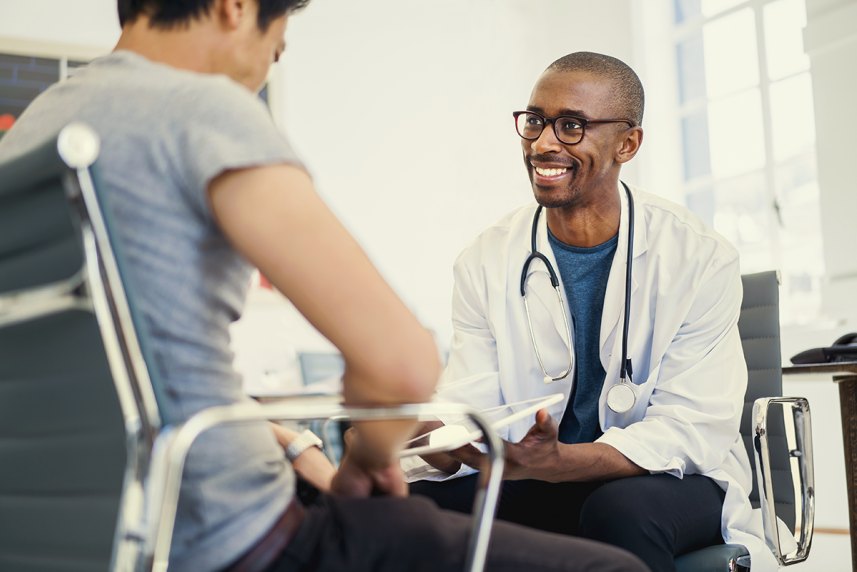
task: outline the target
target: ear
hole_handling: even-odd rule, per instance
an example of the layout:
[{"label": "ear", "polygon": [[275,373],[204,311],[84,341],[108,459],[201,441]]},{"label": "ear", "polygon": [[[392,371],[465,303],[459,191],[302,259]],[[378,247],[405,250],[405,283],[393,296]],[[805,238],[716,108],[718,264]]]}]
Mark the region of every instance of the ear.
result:
[{"label": "ear", "polygon": [[619,163],[624,163],[630,161],[637,153],[642,143],[643,137],[643,132],[642,127],[638,126],[629,129],[622,134],[619,140],[615,160]]},{"label": "ear", "polygon": [[230,30],[239,28],[244,20],[248,15],[250,11],[249,3],[253,0],[217,0],[215,4],[214,10],[216,18],[220,21],[221,25]]}]

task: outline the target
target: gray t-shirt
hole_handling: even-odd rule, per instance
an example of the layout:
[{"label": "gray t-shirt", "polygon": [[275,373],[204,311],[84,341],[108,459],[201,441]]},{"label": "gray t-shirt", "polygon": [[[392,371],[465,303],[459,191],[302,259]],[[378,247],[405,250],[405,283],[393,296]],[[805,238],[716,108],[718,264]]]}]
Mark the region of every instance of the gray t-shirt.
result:
[{"label": "gray t-shirt", "polygon": [[[263,103],[246,89],[226,77],[184,71],[154,63],[131,51],[119,51],[91,63],[68,81],[53,86],[33,102],[0,143],[0,162],[25,151],[54,134],[72,120],[83,120],[99,133],[102,143],[99,164],[104,185],[126,255],[132,286],[152,342],[152,349],[172,414],[183,419],[206,407],[244,402],[240,377],[233,371],[228,326],[241,314],[252,269],[214,224],[206,193],[210,181],[224,170],[270,164],[299,162],[284,136],[276,129]],[[253,544],[271,527],[293,497],[294,475],[271,431],[262,424],[217,429],[204,434],[192,449],[185,469],[169,570],[205,572],[223,568]]]}]

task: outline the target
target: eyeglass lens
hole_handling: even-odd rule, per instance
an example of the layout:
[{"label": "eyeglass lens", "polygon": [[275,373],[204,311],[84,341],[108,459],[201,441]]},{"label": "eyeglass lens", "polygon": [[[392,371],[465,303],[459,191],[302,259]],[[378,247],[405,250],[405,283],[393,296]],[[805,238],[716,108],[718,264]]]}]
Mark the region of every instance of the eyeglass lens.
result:
[{"label": "eyeglass lens", "polygon": [[[573,144],[577,143],[582,139],[584,132],[584,126],[580,121],[573,117],[566,116],[557,118],[553,120],[556,137],[562,142],[568,144]],[[536,114],[524,112],[519,115],[516,120],[516,126],[518,133],[522,138],[530,140],[538,139],[542,132],[545,126],[545,119]]]}]

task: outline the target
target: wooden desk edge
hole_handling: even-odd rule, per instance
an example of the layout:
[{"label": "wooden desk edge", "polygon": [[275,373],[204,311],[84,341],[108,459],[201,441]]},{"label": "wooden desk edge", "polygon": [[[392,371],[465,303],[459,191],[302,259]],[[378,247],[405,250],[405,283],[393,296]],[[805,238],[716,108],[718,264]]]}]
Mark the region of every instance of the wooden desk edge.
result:
[{"label": "wooden desk edge", "polygon": [[834,362],[835,363],[797,365],[782,367],[782,371],[783,375],[795,376],[798,375],[815,375],[846,376],[857,376],[857,362]]}]

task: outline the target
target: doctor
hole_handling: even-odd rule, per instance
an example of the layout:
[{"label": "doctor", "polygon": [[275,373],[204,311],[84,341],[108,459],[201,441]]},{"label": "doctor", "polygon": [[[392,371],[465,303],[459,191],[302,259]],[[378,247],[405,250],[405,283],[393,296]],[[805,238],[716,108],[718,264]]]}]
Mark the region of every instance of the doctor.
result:
[{"label": "doctor", "polygon": [[[750,507],[751,468],[738,431],[748,377],[737,326],[742,295],[738,254],[734,247],[687,209],[619,181],[621,166],[635,156],[642,142],[643,89],[636,74],[625,63],[608,56],[583,52],[563,57],[549,66],[534,86],[527,109],[513,115],[536,202],[513,211],[484,231],[456,260],[451,352],[439,394],[441,399],[469,403],[481,409],[562,393],[566,399],[506,428],[507,464],[499,517],[543,529],[582,536],[621,546],[640,556],[653,571],[674,570],[673,556],[719,542],[744,544],[751,553],[754,571],[776,570],[774,558],[762,540],[761,516]],[[429,495],[445,508],[469,511],[481,453],[470,445],[451,453],[425,457],[428,463],[408,471],[412,492]]]}]

